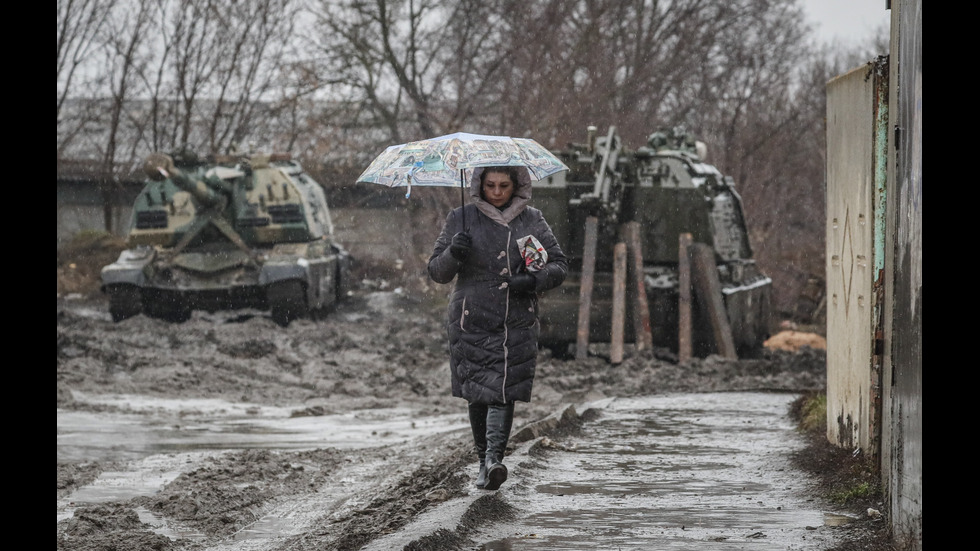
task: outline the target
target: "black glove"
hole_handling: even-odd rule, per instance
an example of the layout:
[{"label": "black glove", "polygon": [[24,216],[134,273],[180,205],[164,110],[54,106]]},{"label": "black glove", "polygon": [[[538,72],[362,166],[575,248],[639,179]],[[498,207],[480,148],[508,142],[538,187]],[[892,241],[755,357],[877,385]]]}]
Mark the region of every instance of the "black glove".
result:
[{"label": "black glove", "polygon": [[467,232],[458,232],[453,237],[449,249],[452,256],[457,260],[461,262],[466,260],[470,253],[472,245],[472,238]]},{"label": "black glove", "polygon": [[536,285],[536,279],[530,273],[522,272],[511,277],[508,284],[509,288],[516,292],[529,292],[533,291]]}]

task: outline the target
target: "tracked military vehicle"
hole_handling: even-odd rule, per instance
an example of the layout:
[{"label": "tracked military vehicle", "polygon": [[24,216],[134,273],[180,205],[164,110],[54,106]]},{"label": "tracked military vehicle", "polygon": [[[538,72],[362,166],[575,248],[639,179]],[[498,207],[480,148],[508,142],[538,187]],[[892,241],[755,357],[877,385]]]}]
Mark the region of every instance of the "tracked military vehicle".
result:
[{"label": "tracked military vehicle", "polygon": [[[541,344],[563,354],[577,340],[580,297],[587,217],[597,217],[594,270],[589,318],[589,342],[611,341],[614,245],[623,239],[624,224],[635,221],[641,242],[643,281],[649,312],[652,345],[678,352],[679,316],[679,266],[680,234],[690,233],[694,244],[704,244],[712,249],[732,339],[740,357],[757,354],[768,335],[771,279],[761,272],[753,259],[740,198],[731,179],[703,160],[705,146],[680,127],[652,133],[644,146],[631,150],[626,148],[612,126],[604,137],[597,135],[595,127],[588,127],[588,141],[554,152],[570,169],[533,184],[534,205],[543,211],[570,262],[569,274],[562,286],[540,297]],[[700,358],[719,350],[705,306],[707,298],[696,295],[692,310],[691,337],[693,353]],[[625,316],[624,342],[635,342],[632,316]]]},{"label": "tracked military vehicle", "polygon": [[115,322],[140,314],[173,322],[187,321],[194,310],[214,311],[253,308],[269,311],[275,322],[286,327],[292,320],[325,312],[347,294],[352,257],[334,238],[332,223],[324,191],[288,154],[227,156],[203,159],[183,150],[172,155],[157,153],[149,155],[142,166],[148,180],[134,204],[127,250],[101,272],[101,289],[108,294],[110,314]]}]

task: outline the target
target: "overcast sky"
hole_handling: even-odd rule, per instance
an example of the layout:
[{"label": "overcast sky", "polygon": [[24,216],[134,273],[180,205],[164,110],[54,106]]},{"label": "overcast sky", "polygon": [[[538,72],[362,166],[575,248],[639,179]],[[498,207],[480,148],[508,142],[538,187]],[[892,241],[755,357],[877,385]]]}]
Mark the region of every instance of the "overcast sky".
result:
[{"label": "overcast sky", "polygon": [[886,29],[890,19],[891,10],[886,9],[886,0],[803,0],[802,4],[808,14],[818,40],[827,43],[838,41],[846,44],[863,41],[873,36],[878,27],[884,25]]}]

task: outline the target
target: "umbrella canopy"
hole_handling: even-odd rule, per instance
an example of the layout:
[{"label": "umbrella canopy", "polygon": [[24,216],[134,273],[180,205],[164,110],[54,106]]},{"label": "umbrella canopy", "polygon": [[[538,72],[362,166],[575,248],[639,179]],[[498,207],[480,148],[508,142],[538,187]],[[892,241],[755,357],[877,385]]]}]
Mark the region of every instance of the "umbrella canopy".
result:
[{"label": "umbrella canopy", "polygon": [[465,187],[464,171],[478,167],[497,166],[521,166],[526,167],[532,180],[539,180],[569,168],[555,156],[533,139],[464,133],[460,132],[388,147],[370,164],[358,178],[357,182],[375,183],[392,187],[404,186],[408,188],[406,197],[410,196],[411,186],[456,186]]}]

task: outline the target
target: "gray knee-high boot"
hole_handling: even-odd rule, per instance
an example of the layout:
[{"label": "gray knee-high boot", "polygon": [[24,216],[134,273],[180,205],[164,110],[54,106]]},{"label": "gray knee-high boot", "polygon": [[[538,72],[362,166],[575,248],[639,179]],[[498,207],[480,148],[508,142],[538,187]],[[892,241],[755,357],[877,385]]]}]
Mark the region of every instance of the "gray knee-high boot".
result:
[{"label": "gray knee-high boot", "polygon": [[507,479],[508,473],[506,466],[502,463],[513,422],[514,402],[506,404],[493,404],[488,406],[487,414],[486,431],[487,450],[486,454],[487,478],[485,489],[490,490],[496,490]]},{"label": "gray knee-high boot", "polygon": [[488,413],[486,404],[470,403],[468,407],[470,424],[473,435],[475,447],[479,460],[479,471],[476,483],[477,488],[483,489],[487,481],[487,466],[485,461],[487,448],[487,421]]}]

